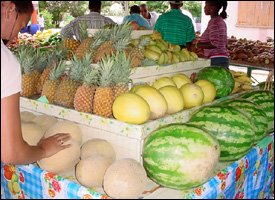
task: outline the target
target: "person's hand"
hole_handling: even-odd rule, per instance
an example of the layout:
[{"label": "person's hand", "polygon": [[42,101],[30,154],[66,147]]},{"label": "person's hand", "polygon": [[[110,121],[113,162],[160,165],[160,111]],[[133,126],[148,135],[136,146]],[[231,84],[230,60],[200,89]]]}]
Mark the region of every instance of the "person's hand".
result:
[{"label": "person's hand", "polygon": [[71,144],[64,145],[64,143],[65,143],[71,139],[71,138],[70,134],[64,133],[60,133],[56,134],[47,138],[41,138],[37,145],[44,151],[44,157],[49,157],[55,154],[61,150],[65,149],[71,146]]}]

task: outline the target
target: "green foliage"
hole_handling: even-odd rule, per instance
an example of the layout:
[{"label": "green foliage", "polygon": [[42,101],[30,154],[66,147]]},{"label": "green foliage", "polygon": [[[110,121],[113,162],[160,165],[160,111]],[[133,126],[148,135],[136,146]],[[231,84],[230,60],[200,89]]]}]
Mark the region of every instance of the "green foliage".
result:
[{"label": "green foliage", "polygon": [[201,15],[202,5],[201,1],[184,1],[183,6],[185,9],[191,12],[193,17],[196,17],[201,18]]},{"label": "green foliage", "polygon": [[49,11],[45,10],[44,10],[40,12],[44,18],[45,25],[45,29],[48,29],[53,27],[52,17],[53,17],[51,13]]},{"label": "green foliage", "polygon": [[[89,11],[88,6],[88,1],[39,1],[39,7],[41,14],[42,12],[45,19],[46,28],[54,27],[58,28],[60,23],[63,19],[65,13],[72,15],[73,17],[77,17],[83,15],[87,11]],[[139,5],[143,3],[147,4],[149,8],[149,11],[154,11],[161,14],[169,10],[170,6],[168,1],[128,1],[129,9],[133,5]],[[201,18],[201,7],[202,5],[200,1],[184,1],[183,6],[184,9],[188,10],[192,13],[193,17]],[[119,15],[124,16],[124,13],[111,13],[110,8],[114,3],[120,3],[125,11],[125,1],[102,1],[102,9],[101,13],[104,15],[111,15],[115,16]]]},{"label": "green foliage", "polygon": [[66,13],[70,13],[72,16],[77,17],[83,15],[84,15],[85,11],[88,11],[88,1],[48,1],[41,3],[39,1],[40,11],[41,13],[43,10],[47,10],[48,12],[52,14],[52,21],[53,27],[59,28],[59,24],[62,20],[63,15]]}]

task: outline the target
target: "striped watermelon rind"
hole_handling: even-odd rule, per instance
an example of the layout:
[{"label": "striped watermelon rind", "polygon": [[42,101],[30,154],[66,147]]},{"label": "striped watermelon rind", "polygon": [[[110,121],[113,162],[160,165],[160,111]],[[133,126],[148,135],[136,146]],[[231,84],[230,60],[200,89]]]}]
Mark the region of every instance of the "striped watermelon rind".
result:
[{"label": "striped watermelon rind", "polygon": [[233,91],[235,83],[232,75],[229,70],[226,69],[222,67],[216,66],[210,66],[202,69],[198,72],[196,76],[195,81],[202,80],[202,79],[210,81],[215,87],[217,92],[216,94],[216,98],[219,98],[227,96]]},{"label": "striped watermelon rind", "polygon": [[255,90],[257,91],[248,92],[241,95],[240,98],[246,99],[258,105],[261,110],[267,115],[268,121],[268,132],[270,133],[274,131],[274,95],[272,92],[265,90]]},{"label": "striped watermelon rind", "polygon": [[251,148],[254,142],[255,131],[253,125],[250,121],[250,119],[238,110],[232,107],[228,106],[213,105],[211,106],[206,106],[201,108],[191,115],[191,117],[188,123],[189,124],[195,125],[207,131],[213,135],[219,142],[221,150],[220,161],[233,161],[237,160],[246,154]]},{"label": "striped watermelon rind", "polygon": [[145,140],[143,150],[143,164],[149,178],[161,185],[169,188],[178,189],[189,189],[200,185],[205,182],[213,175],[214,169],[219,159],[220,150],[218,141],[210,134],[205,131],[200,129],[196,126],[184,124],[170,124],[170,125],[160,128],[152,132]]},{"label": "striped watermelon rind", "polygon": [[264,137],[265,137],[268,132],[268,120],[266,115],[258,106],[258,105],[250,101],[245,99],[235,98],[236,99],[232,99],[226,100],[221,102],[220,105],[224,105],[231,106],[239,110],[245,114],[246,114],[249,119],[251,119],[254,125],[255,133],[254,143],[258,142],[260,140]]}]

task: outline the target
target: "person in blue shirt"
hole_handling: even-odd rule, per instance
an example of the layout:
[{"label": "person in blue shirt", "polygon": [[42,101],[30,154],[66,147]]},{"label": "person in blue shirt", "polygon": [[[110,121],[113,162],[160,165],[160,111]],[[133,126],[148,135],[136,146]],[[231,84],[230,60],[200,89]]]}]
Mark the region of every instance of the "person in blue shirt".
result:
[{"label": "person in blue shirt", "polygon": [[130,15],[126,16],[123,18],[123,22],[121,23],[125,23],[135,21],[138,25],[147,28],[145,29],[150,29],[150,25],[146,19],[142,16],[140,14],[141,11],[139,6],[138,5],[134,5],[130,7]]}]

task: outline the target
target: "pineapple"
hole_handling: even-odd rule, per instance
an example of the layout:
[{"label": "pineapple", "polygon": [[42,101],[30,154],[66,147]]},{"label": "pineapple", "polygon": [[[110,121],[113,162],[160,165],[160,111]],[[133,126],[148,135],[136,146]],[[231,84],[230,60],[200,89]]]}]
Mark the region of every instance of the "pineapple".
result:
[{"label": "pineapple", "polygon": [[65,60],[67,55],[67,53],[61,46],[57,46],[51,53],[47,54],[46,59],[46,66],[43,71],[40,77],[39,81],[37,85],[37,89],[36,89],[38,94],[40,94],[42,90],[44,84],[49,78],[49,76],[53,68],[54,69],[56,67],[60,60]]},{"label": "pineapple", "polygon": [[57,89],[54,99],[54,103],[61,106],[71,108],[73,108],[74,98],[75,93],[77,89],[80,85],[82,78],[83,70],[82,63],[81,59],[78,59],[74,54],[72,61],[71,59],[70,69],[68,75],[64,77]]},{"label": "pineapple", "polygon": [[83,68],[83,84],[77,90],[74,97],[74,109],[80,112],[92,113],[93,98],[98,81],[98,69],[90,66],[91,54],[86,54],[86,55],[83,60],[82,64]]},{"label": "pineapple", "polygon": [[149,38],[145,38],[138,41],[138,42],[137,46],[131,45],[127,48],[125,52],[126,52],[126,56],[131,59],[131,67],[137,67],[141,65],[142,64],[142,60],[145,58],[143,52],[143,51],[145,47],[150,41],[150,39]]},{"label": "pineapple", "polygon": [[88,35],[88,31],[87,30],[88,26],[87,26],[86,22],[83,22],[79,23],[79,34],[81,42],[81,43],[78,48],[77,48],[75,53],[76,55],[79,59],[83,59],[86,53],[89,53],[90,47],[92,43],[93,40],[91,36],[90,38]]},{"label": "pineapple", "polygon": [[47,64],[46,59],[47,61],[47,57],[46,53],[43,53],[40,49],[36,49],[35,53],[34,54],[35,63],[35,67],[32,73],[33,78],[34,80],[35,88],[35,92],[36,94],[40,94],[42,92],[37,89],[39,89],[40,77]]},{"label": "pineapple", "polygon": [[97,87],[94,95],[93,104],[93,113],[104,117],[111,117],[112,115],[112,107],[114,99],[113,98],[113,92],[112,88],[113,84],[113,80],[114,68],[113,69],[114,61],[114,57],[107,56],[103,58],[101,62],[99,62],[99,87]]},{"label": "pineapple", "polygon": [[80,42],[72,38],[64,38],[64,46],[67,50],[68,48],[68,53],[67,58],[70,59],[71,59],[73,55],[76,51],[80,44]]},{"label": "pineapple", "polygon": [[[49,74],[49,79],[44,82],[41,94],[41,96],[46,96],[46,97],[51,105],[54,101],[54,97],[59,84],[60,84],[60,78],[61,76],[64,72],[66,68],[66,64],[65,61],[60,61],[58,65],[52,69],[50,73]],[[52,68],[47,68],[50,69]]]},{"label": "pineapple", "polygon": [[[127,23],[124,24],[115,26],[114,27],[113,29],[103,29],[106,33],[103,40],[104,42],[97,49],[92,62],[96,63],[100,61],[104,56],[109,55],[116,51],[123,51],[127,46],[130,42],[132,30],[131,26]],[[98,38],[94,36],[94,40]],[[101,36],[99,35],[99,37],[103,37]]]},{"label": "pineapple", "polygon": [[34,67],[35,60],[32,54],[33,50],[30,46],[20,46],[17,53],[17,56],[20,63],[22,75],[22,87],[21,96],[29,98],[35,94],[35,85],[34,78],[32,74]]},{"label": "pineapple", "polygon": [[130,59],[127,58],[124,52],[118,52],[116,55],[115,59],[114,70],[115,70],[114,73],[113,78],[115,86],[113,87],[113,91],[114,99],[116,99],[119,95],[128,91],[128,85],[130,81],[129,77],[131,72],[131,64]]}]

